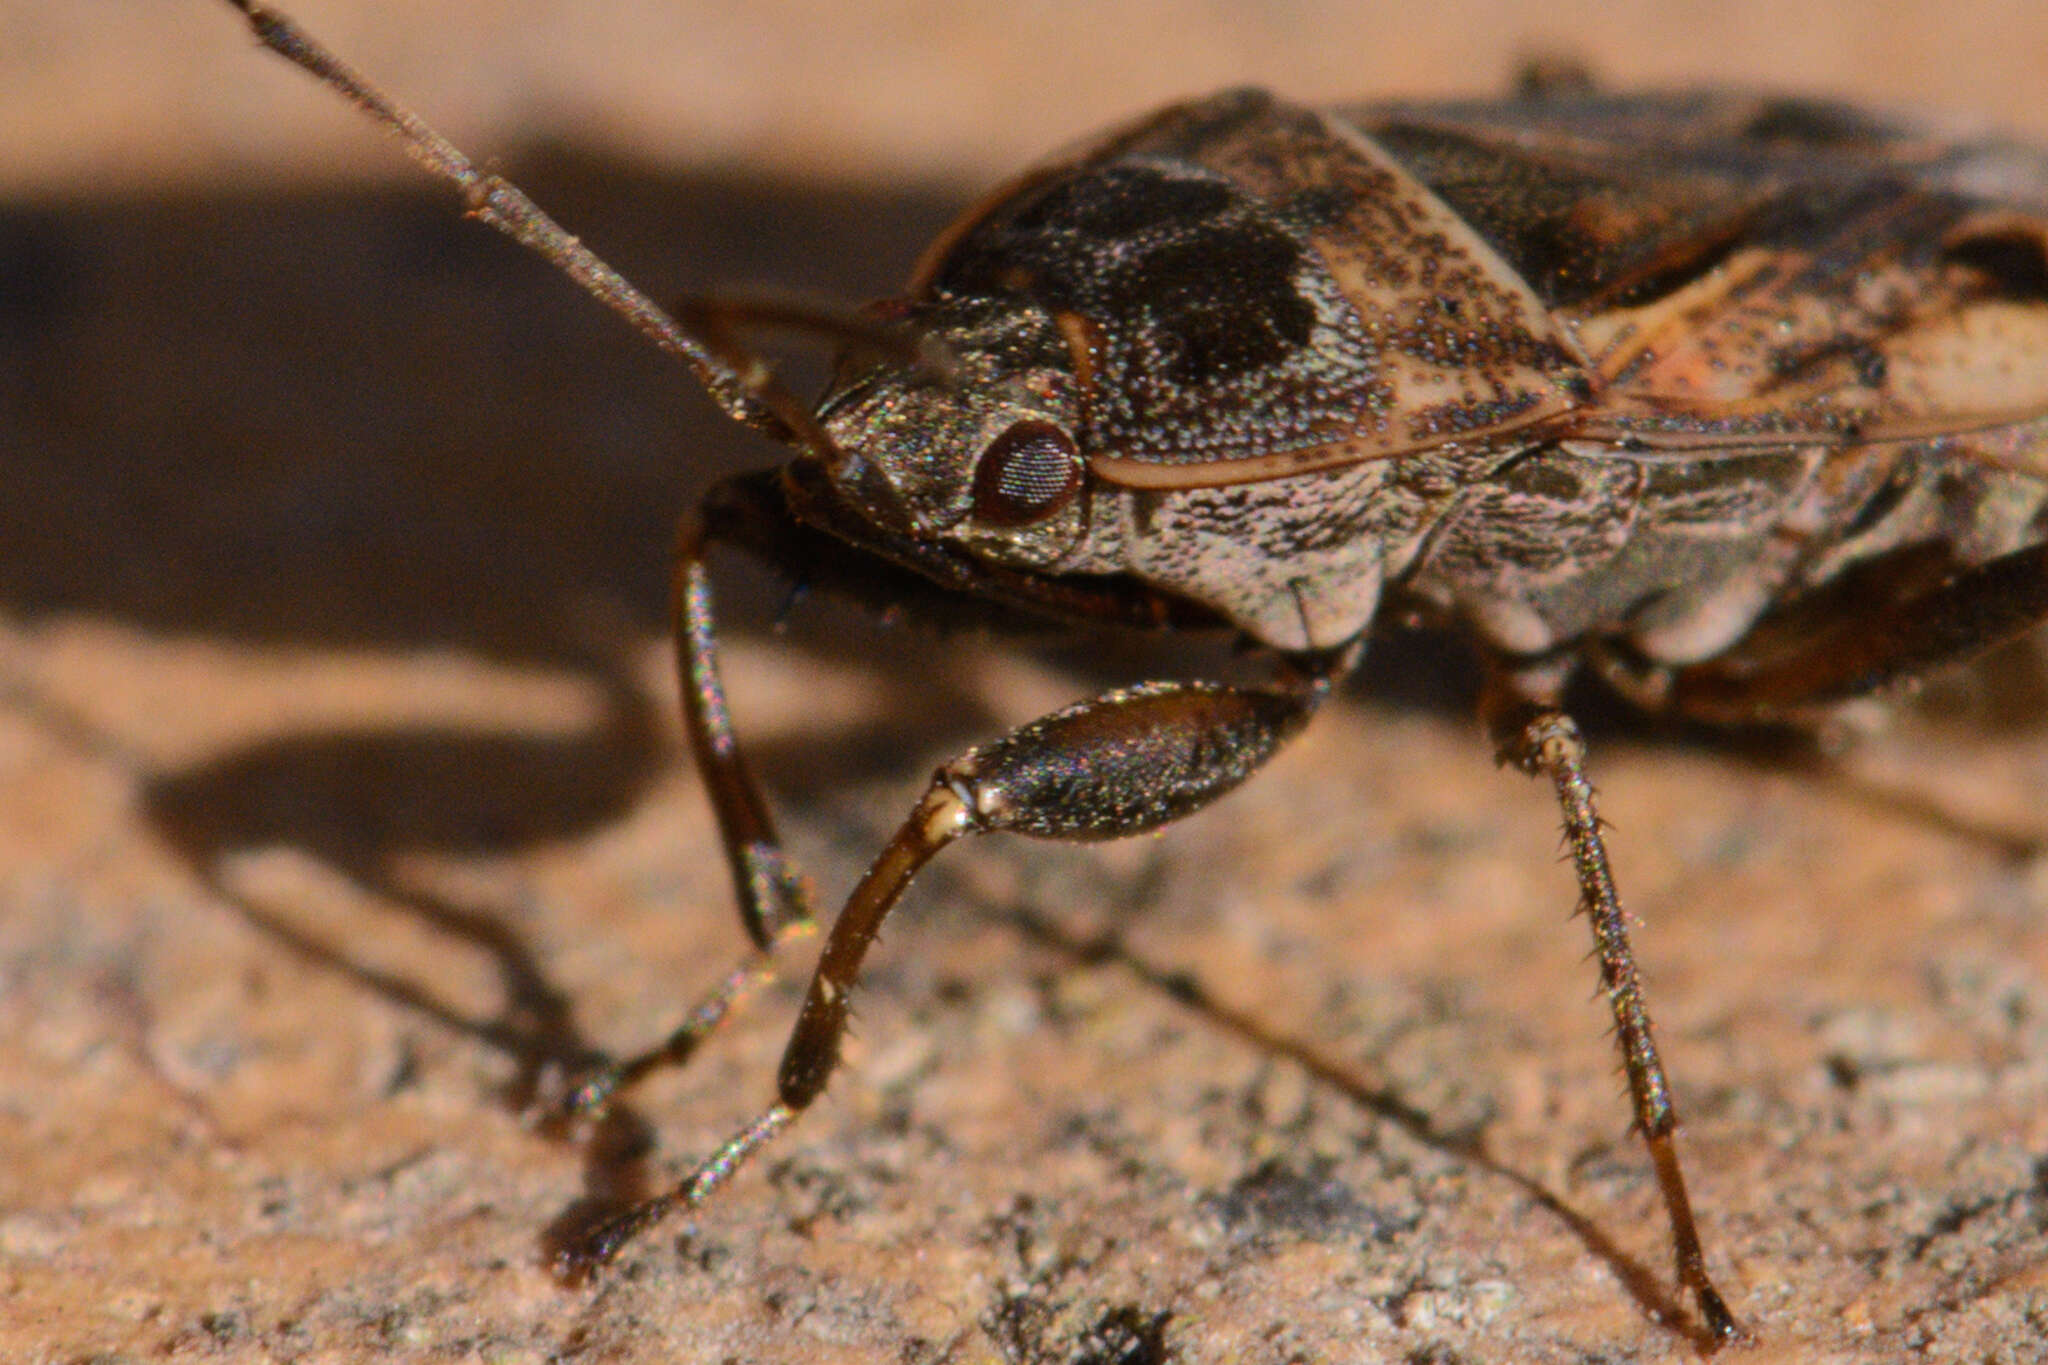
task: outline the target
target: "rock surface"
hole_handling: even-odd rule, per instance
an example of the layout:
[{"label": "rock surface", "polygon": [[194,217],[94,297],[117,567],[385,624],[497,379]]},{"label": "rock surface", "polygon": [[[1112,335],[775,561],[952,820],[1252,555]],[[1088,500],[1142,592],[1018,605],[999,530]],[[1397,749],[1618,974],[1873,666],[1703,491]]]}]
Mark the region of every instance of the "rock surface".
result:
[{"label": "rock surface", "polygon": [[[993,840],[949,854],[919,885],[873,957],[847,1070],[823,1102],[700,1215],[643,1238],[595,1288],[557,1288],[541,1265],[550,1225],[685,1168],[767,1100],[797,985],[768,989],[685,1070],[647,1085],[594,1140],[536,1129],[521,1112],[548,1057],[650,1042],[743,948],[703,797],[678,741],[661,639],[669,524],[713,475],[769,460],[598,309],[483,233],[208,5],[55,7],[0,7],[0,1039],[0,1359],[971,1362],[1652,1361],[1693,1355],[1689,1310],[1673,1300],[1662,1210],[1628,1116],[1547,794],[1487,760],[1456,651],[1390,649],[1304,743],[1228,803],[1158,838],[1083,850]],[[1827,778],[1603,717],[1594,759],[1661,1037],[1688,1123],[1682,1145],[1715,1270],[1770,1360],[2034,1360],[2048,1322],[2048,883],[2030,849],[2048,830],[2048,741],[2025,657],[1951,685]],[[1165,95],[1253,78],[1310,94],[1488,89],[1529,51],[1580,52],[1619,83],[1733,80],[1932,105],[2048,135],[2048,19],[2036,5],[1811,6],[1675,4],[1589,4],[1235,7],[611,4],[581,24],[543,4],[328,4],[300,16],[505,165],[660,298],[723,281],[839,296],[882,293],[974,187],[1057,142]],[[784,587],[732,561],[730,689],[792,843],[829,902],[851,883],[939,759],[1092,688],[1213,663],[1210,654],[937,640],[806,602],[776,634]]]}]

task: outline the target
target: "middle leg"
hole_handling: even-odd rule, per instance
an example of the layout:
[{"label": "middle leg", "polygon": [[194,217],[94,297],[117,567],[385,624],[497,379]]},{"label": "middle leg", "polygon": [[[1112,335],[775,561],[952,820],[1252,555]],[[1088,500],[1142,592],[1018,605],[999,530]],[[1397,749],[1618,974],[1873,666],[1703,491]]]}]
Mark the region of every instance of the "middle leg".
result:
[{"label": "middle leg", "polygon": [[1603,992],[1611,1008],[1638,1129],[1649,1151],[1671,1230],[1679,1284],[1693,1296],[1707,1331],[1716,1345],[1743,1337],[1742,1329],[1710,1278],[1675,1143],[1679,1120],[1656,1041],[1627,929],[1627,920],[1614,879],[1585,766],[1585,744],[1575,723],[1554,702],[1558,678],[1516,678],[1498,671],[1490,680],[1484,708],[1501,762],[1550,779],[1562,810],[1567,847],[1579,882],[1581,910],[1591,923]]}]

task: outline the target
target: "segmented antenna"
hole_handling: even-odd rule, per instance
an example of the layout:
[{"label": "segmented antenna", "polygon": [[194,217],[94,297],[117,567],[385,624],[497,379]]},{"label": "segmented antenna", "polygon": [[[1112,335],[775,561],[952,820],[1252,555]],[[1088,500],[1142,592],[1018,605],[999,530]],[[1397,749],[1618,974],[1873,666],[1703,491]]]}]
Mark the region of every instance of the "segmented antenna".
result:
[{"label": "segmented antenna", "polygon": [[688,306],[699,327],[690,331],[558,224],[513,183],[479,169],[464,153],[408,108],[392,100],[286,16],[254,0],[226,0],[246,17],[260,43],[337,91],[400,138],[408,155],[461,192],[468,214],[545,258],[660,348],[689,364],[714,401],[737,421],[778,440],[795,440],[811,448],[833,469],[846,459],[801,401],[779,382],[768,363],[738,340],[734,328],[749,323],[830,336],[891,354],[906,353],[921,367],[943,371],[945,363],[928,355],[918,338],[867,320],[802,305],[704,301]]}]

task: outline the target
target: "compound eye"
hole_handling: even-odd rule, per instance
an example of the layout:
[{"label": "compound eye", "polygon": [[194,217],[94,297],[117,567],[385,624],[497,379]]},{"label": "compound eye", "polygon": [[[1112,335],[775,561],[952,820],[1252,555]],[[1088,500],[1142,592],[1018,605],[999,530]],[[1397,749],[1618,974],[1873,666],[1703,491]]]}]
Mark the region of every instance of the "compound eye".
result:
[{"label": "compound eye", "polygon": [[997,527],[1018,527],[1041,521],[1057,513],[1070,502],[1082,484],[1082,463],[1071,439],[1058,426],[1042,421],[1022,421],[1011,426],[988,445],[977,466],[973,488],[973,518],[982,524]]}]

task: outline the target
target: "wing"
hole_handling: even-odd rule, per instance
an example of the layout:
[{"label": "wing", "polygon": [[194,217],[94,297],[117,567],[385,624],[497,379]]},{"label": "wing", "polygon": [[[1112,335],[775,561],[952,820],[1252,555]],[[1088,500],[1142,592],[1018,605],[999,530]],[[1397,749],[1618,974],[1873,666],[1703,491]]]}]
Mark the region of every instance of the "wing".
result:
[{"label": "wing", "polygon": [[1588,357],[1595,398],[1557,426],[1558,433],[1653,449],[1915,440],[1984,432],[1970,447],[1999,462],[2048,475],[2048,156],[2006,141],[1953,142],[1837,104],[1725,94],[1536,100],[1503,105],[1369,107],[1348,114],[1487,238],[1563,318]]}]

